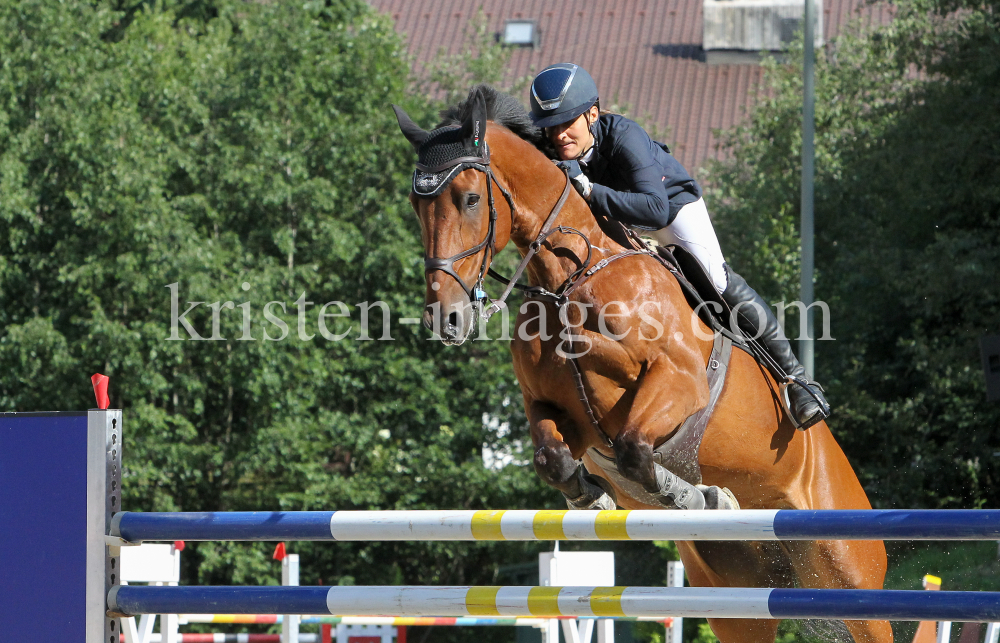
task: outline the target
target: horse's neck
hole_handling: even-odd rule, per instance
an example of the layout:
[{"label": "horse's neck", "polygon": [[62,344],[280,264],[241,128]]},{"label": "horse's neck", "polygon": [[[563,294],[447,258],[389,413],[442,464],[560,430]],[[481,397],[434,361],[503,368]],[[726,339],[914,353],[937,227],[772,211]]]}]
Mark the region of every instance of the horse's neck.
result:
[{"label": "horse's neck", "polygon": [[[565,175],[531,145],[504,129],[502,138],[491,145],[500,150],[493,156],[496,170],[513,195],[517,211],[512,221],[510,237],[523,257],[528,251],[529,246],[538,236],[546,220],[566,185]],[[587,245],[579,235],[557,232],[551,235],[533,258],[526,271],[530,282],[554,292],[587,258]],[[586,202],[570,187],[571,193],[552,226],[572,227],[579,231],[588,239],[591,246],[591,265],[626,249],[603,232]],[[702,337],[712,336],[712,331],[699,320],[683,294],[677,282],[671,278],[673,295],[669,298],[675,302],[677,314],[694,315],[692,322],[704,333],[698,342],[706,364],[712,351],[713,341]],[[501,159],[515,159],[505,163]]]},{"label": "horse's neck", "polygon": [[[540,248],[529,264],[526,271],[530,282],[554,292],[588,257],[588,240],[591,247],[590,260],[591,265],[621,250],[620,246],[604,233],[584,200],[570,187],[571,192],[551,227],[563,226],[579,230],[587,240],[577,234],[554,232]],[[518,162],[498,163],[498,171],[507,180],[515,199],[516,213],[512,220],[511,239],[523,257],[528,251],[530,244],[535,241],[566,186],[565,174],[558,170],[547,158],[524,141],[516,141],[531,148],[530,153],[508,155]]]}]

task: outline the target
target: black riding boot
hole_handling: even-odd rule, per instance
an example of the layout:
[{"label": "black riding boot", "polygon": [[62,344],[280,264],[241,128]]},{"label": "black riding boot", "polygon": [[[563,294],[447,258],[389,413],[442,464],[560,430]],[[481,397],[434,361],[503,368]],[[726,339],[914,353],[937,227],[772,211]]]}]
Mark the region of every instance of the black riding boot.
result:
[{"label": "black riding boot", "polygon": [[[786,388],[788,409],[793,425],[804,430],[830,416],[830,407],[823,394],[823,389],[818,383],[806,379],[805,370],[793,353],[788,339],[784,337],[776,317],[766,301],[726,264],[726,269],[728,280],[726,289],[722,294],[723,299],[734,311],[739,304],[738,326],[743,333],[756,338],[777,364],[790,378]],[[763,320],[763,328],[759,327]]]}]

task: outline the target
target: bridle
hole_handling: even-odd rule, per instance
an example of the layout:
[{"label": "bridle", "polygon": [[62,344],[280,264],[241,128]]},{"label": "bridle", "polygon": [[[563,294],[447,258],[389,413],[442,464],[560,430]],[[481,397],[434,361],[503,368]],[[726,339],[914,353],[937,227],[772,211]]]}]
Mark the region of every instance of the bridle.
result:
[{"label": "bridle", "polygon": [[[572,186],[567,174],[564,188],[535,239],[529,245],[528,250],[509,279],[500,275],[489,266],[496,253],[496,224],[498,216],[493,191],[493,183],[501,191],[509,207],[512,223],[516,215],[516,209],[512,195],[500,182],[491,168],[489,150],[487,146],[483,156],[457,158],[442,166],[427,168],[418,163],[416,172],[439,173],[461,169],[474,169],[486,175],[489,216],[488,230],[483,240],[474,246],[446,258],[424,256],[425,275],[441,270],[457,281],[484,319],[488,319],[505,306],[505,301],[515,287],[529,296],[544,297],[548,296],[563,301],[579,277],[589,266],[592,252],[589,240],[582,232],[568,226],[552,226],[568,198]],[[587,256],[580,267],[570,275],[555,294],[536,286],[524,286],[517,283],[530,261],[553,232],[574,233],[584,238],[587,248]],[[475,284],[471,288],[454,269],[455,262],[485,250]],[[487,274],[507,285],[499,299],[490,299],[483,286]],[[488,301],[490,305],[484,308],[483,304]]]},{"label": "bridle", "polygon": [[[425,275],[439,270],[451,276],[460,284],[483,319],[487,320],[505,306],[505,301],[515,287],[528,297],[550,301],[560,310],[569,303],[569,296],[583,281],[615,260],[629,256],[654,254],[647,248],[625,250],[591,265],[593,247],[588,237],[577,229],[567,226],[552,227],[573,189],[568,174],[564,169],[565,184],[561,194],[509,280],[495,272],[489,265],[496,252],[496,227],[497,215],[492,187],[494,182],[507,201],[513,222],[516,210],[511,194],[499,181],[490,166],[488,147],[482,157],[462,157],[435,168],[426,168],[418,164],[414,177],[415,186],[419,171],[437,174],[447,172],[450,180],[462,169],[475,169],[486,174],[489,211],[489,224],[486,236],[480,243],[450,257],[442,258],[424,256]],[[554,292],[538,286],[525,286],[517,283],[530,261],[549,237],[556,232],[579,235],[587,246],[587,255],[578,268],[570,274]],[[563,353],[572,367],[575,386],[587,417],[606,447],[613,448],[613,441],[603,429],[595,415],[587,395],[570,332],[568,336],[569,350]],[[476,281],[472,288],[454,271],[454,263],[486,249]],[[507,285],[499,299],[491,301],[482,285],[487,274]],[[489,300],[491,304],[484,308],[482,304]],[[437,187],[442,190],[446,183]]]},{"label": "bridle", "polygon": [[[474,246],[447,258],[431,257],[425,255],[424,260],[425,275],[437,271],[445,272],[457,281],[474,304],[480,305],[489,298],[482,285],[496,251],[496,230],[497,214],[492,186],[494,182],[505,198],[511,210],[513,219],[514,205],[512,195],[497,179],[490,166],[489,148],[484,145],[484,156],[468,156],[454,159],[442,166],[429,168],[418,163],[414,176],[415,182],[419,172],[436,174],[453,170],[460,166],[464,169],[475,169],[486,174],[489,215],[488,229],[484,239]],[[471,288],[457,273],[454,268],[455,262],[477,254],[486,248],[476,281]]]}]

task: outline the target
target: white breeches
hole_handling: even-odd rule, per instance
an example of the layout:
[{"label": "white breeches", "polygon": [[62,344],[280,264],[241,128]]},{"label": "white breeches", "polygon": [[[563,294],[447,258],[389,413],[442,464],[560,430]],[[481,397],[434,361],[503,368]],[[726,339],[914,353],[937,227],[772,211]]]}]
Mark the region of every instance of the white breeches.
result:
[{"label": "white breeches", "polygon": [[671,224],[663,229],[652,231],[642,231],[641,234],[651,236],[661,245],[679,245],[695,256],[710,276],[718,292],[722,293],[728,284],[724,265],[725,261],[713,226],[703,199],[699,199],[682,207]]}]

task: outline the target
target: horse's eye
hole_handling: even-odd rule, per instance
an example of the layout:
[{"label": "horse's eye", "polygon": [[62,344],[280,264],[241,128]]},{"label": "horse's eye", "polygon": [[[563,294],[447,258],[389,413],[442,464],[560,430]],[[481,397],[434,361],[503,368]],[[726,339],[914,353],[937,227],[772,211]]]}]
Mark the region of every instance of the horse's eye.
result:
[{"label": "horse's eye", "polygon": [[471,194],[467,196],[466,204],[467,202],[467,207],[471,208],[476,206],[480,200],[480,195],[476,194]]}]

